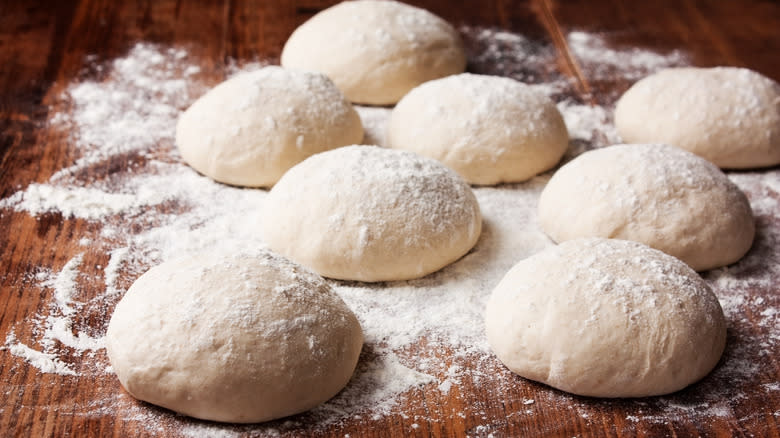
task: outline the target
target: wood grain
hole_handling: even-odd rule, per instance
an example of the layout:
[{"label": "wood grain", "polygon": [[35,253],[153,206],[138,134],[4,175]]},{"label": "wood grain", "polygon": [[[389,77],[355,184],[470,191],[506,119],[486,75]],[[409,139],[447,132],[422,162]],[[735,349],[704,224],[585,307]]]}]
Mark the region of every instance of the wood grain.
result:
[{"label": "wood grain", "polygon": [[[84,58],[94,56],[96,65],[123,55],[139,40],[185,47],[215,83],[225,77],[230,62],[258,60],[277,62],[285,40],[294,28],[318,11],[336,2],[321,0],[123,1],[101,0],[61,1],[0,2],[0,198],[5,198],[33,182],[44,182],[57,170],[75,160],[64,133],[48,130],[45,123],[57,96],[68,83],[79,77],[99,77],[101,73],[84,68]],[[695,65],[736,65],[749,67],[780,81],[780,5],[772,1],[722,1],[666,0],[657,2],[520,0],[461,1],[422,0],[413,2],[460,26],[487,26],[519,33],[556,49],[555,64],[546,72],[534,72],[540,81],[559,74],[575,81],[571,96],[579,101],[608,104],[631,84],[622,79],[592,78],[568,46],[566,34],[574,29],[602,33],[614,48],[644,47],[664,52],[683,48]],[[494,372],[506,374],[506,384],[494,385],[468,378],[446,395],[432,386],[412,390],[402,398],[405,415],[352,419],[321,430],[296,430],[290,435],[373,437],[398,436],[599,436],[780,436],[780,392],[763,392],[760,386],[779,382],[780,366],[777,355],[757,358],[756,380],[743,400],[734,400],[730,411],[705,420],[696,415],[680,415],[661,421],[644,421],[642,415],[661,411],[652,398],[641,408],[634,401],[590,399],[564,395],[547,387],[510,375],[494,361]],[[0,436],[176,436],[178,423],[193,421],[169,415],[159,430],[149,429],[139,411],[163,412],[154,406],[136,402],[126,411],[102,413],[96,401],[126,396],[113,375],[77,379],[41,373],[6,351],[0,351]],[[0,332],[4,337],[14,328],[16,337],[29,338],[30,325],[15,324],[47,310],[51,292],[30,293],[31,275],[44,270],[58,271],[79,252],[78,239],[98,233],[101,225],[50,213],[37,218],[7,209],[0,209]],[[108,254],[88,250],[85,254],[84,299],[99,296],[104,287],[98,269],[108,263]],[[454,360],[446,349],[421,343],[403,354],[412,361],[417,356],[434,357],[449,364]],[[102,313],[80,316],[88,326],[103,330],[111,310],[107,304]],[[681,403],[701,401],[702,392],[694,387],[674,398]],[[780,290],[776,284],[750,293],[776,300]],[[250,426],[228,426],[229,430],[253,434]],[[102,171],[127,166],[120,158]],[[107,176],[94,169],[85,178],[101,179]],[[756,325],[740,328],[762,334],[766,329]],[[482,71],[490,66],[469,64],[470,71]],[[729,384],[704,380],[698,387]],[[762,227],[780,227],[778,221],[768,220]],[[554,397],[570,403],[544,403]],[[80,364],[80,357],[69,357],[70,362]]]}]

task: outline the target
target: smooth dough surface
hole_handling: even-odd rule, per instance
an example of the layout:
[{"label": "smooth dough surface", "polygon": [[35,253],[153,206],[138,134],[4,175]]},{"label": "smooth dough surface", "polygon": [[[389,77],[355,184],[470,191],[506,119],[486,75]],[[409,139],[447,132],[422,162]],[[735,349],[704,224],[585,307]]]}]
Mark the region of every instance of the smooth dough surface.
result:
[{"label": "smooth dough surface", "polygon": [[392,112],[387,133],[388,147],[407,150],[439,160],[456,171],[470,183],[485,185],[524,181],[554,166],[561,158],[568,146],[568,133],[562,117],[552,100],[541,92],[527,85],[509,78],[464,73],[424,83],[403,97]]},{"label": "smooth dough surface", "polygon": [[345,386],[354,371],[363,342],[362,332],[356,317],[320,276],[267,250],[253,253],[226,255],[204,255],[170,261],[151,269],[137,280],[118,304],[108,327],[106,345],[109,359],[123,386],[133,397],[191,416],[208,420],[245,423],[265,421],[305,411],[331,398]]},{"label": "smooth dough surface", "polygon": [[379,0],[359,0],[343,2],[320,12],[296,29],[285,44],[281,57],[281,65],[288,67],[322,72],[329,76],[352,102],[379,105],[393,104],[414,87],[426,81],[463,72],[466,65],[466,57],[460,37],[453,27],[441,18],[425,10],[395,1]]},{"label": "smooth dough surface", "polygon": [[631,143],[667,143],[690,151],[723,168],[752,168],[780,164],[780,84],[749,69],[730,67],[709,68],[677,68],[664,70],[637,82],[619,99],[615,112],[615,125],[624,142]]},{"label": "smooth dough surface", "polygon": [[364,131],[359,116],[342,94],[329,79],[322,74],[287,70],[272,65],[253,72],[240,74],[218,85],[192,104],[180,117],[176,131],[176,143],[185,162],[198,171],[217,181],[238,186],[265,187],[273,185],[286,170],[309,156],[329,149],[361,142]]},{"label": "smooth dough surface", "polygon": [[479,206],[470,186],[454,172],[436,161],[408,152],[369,146],[350,146],[315,155],[291,169],[269,193],[265,200],[265,215],[261,230],[270,248],[312,269],[326,277],[372,282],[418,278],[435,271],[458,259],[472,248],[480,235],[482,222]]},{"label": "smooth dough surface", "polygon": [[599,397],[639,397],[665,394],[679,390],[699,380],[715,367],[724,349],[726,338],[726,324],[720,304],[705,282],[692,270],[679,260],[639,243],[620,240],[590,238],[569,241],[521,261],[509,271],[492,293],[486,309],[487,337],[493,351],[508,368],[519,375],[574,394]]},{"label": "smooth dough surface", "polygon": [[541,194],[539,205],[539,218],[542,229],[557,242],[583,237],[617,238],[641,242],[681,259],[697,271],[706,270],[736,262],[750,249],[756,231],[751,208],[745,194],[713,164],[688,152],[668,145],[632,144],[613,146],[586,152],[560,168],[553,176]]}]

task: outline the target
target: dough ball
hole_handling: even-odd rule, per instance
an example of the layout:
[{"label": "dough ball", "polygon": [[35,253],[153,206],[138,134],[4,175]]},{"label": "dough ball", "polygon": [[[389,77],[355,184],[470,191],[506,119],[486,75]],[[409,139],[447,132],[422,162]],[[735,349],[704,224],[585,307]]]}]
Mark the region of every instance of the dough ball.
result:
[{"label": "dough ball", "polygon": [[460,37],[453,27],[442,19],[425,10],[394,1],[377,1],[359,0],[340,3],[319,13],[296,29],[285,44],[281,57],[282,66],[323,72],[330,77],[352,102],[380,105],[393,104],[415,86],[429,80],[463,72],[466,65],[466,57]]},{"label": "dough ball", "polygon": [[780,84],[756,72],[743,68],[717,67],[713,68],[677,68],[664,70],[641,80],[632,86],[619,100],[615,112],[615,125],[624,142],[657,142],[671,144],[690,151],[724,168],[752,168],[780,164]]},{"label": "dough ball", "polygon": [[461,257],[473,247],[481,233],[481,214],[476,198],[468,184],[449,169],[437,162],[412,153],[369,146],[351,146],[315,155],[291,169],[269,193],[265,200],[264,236],[270,248],[314,270],[324,276],[339,279],[371,282],[417,278],[438,270]]},{"label": "dough ball", "polygon": [[598,397],[641,397],[665,394],[679,390],[701,379],[716,365],[724,349],[726,338],[726,326],[722,310],[717,299],[703,280],[690,268],[675,258],[636,242],[592,238],[573,240],[548,249],[516,264],[494,290],[487,305],[486,326],[488,341],[496,355],[509,369],[523,377],[575,394]]},{"label": "dough ball", "polygon": [[331,398],[345,386],[354,371],[363,342],[362,331],[354,314],[319,276],[279,256],[264,251],[230,256],[203,255],[171,261],[151,269],[137,280],[118,304],[109,324],[106,341],[109,359],[124,388],[136,398],[197,418],[218,421],[247,423],[271,420],[305,411]]},{"label": "dough ball", "polygon": [[198,171],[220,182],[239,186],[266,187],[273,185],[289,168],[311,155],[333,148],[360,142],[363,136],[361,121],[355,110],[328,78],[321,74],[287,70],[272,65],[250,73],[240,74],[220,84],[199,99],[180,116],[176,131],[176,142],[184,161]]},{"label": "dough ball", "polygon": [[728,265],[740,259],[752,245],[755,229],[751,208],[745,195],[715,166],[703,159],[673,146],[644,144],[640,145],[617,145],[584,153],[559,169],[542,192],[539,203],[539,219],[543,230],[557,242],[583,237],[617,238],[641,242],[681,259],[697,271]]},{"label": "dough ball", "polygon": [[387,135],[389,147],[408,150],[439,160],[455,170],[469,182],[475,184],[492,184],[524,181],[554,166],[561,158],[568,146],[568,133],[562,117],[552,100],[542,93],[525,84],[508,78],[470,74],[460,74],[422,84],[405,96],[393,110]]}]

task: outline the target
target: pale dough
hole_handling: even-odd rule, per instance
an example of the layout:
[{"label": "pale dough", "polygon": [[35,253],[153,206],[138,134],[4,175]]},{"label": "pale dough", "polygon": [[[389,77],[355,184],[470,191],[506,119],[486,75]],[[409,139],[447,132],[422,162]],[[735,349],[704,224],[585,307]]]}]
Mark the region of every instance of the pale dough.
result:
[{"label": "pale dough", "polygon": [[748,251],[753,242],[755,227],[751,208],[745,195],[713,164],[688,152],[668,145],[633,144],[613,146],[584,153],[559,169],[542,192],[539,203],[539,220],[543,230],[557,242],[583,237],[603,237],[639,241],[681,259],[697,271],[705,270],[734,263]]},{"label": "pale dough", "polygon": [[371,282],[417,278],[438,270],[461,257],[473,247],[481,232],[481,214],[476,198],[468,184],[455,173],[436,161],[408,152],[369,146],[350,146],[315,155],[289,170],[265,198],[262,232],[269,247],[327,277]]},{"label": "pale dough", "polygon": [[466,65],[466,57],[461,40],[456,30],[444,20],[425,10],[395,1],[377,0],[359,0],[340,3],[317,14],[296,29],[285,44],[281,57],[281,65],[288,67],[322,72],[329,76],[352,102],[379,105],[393,104],[414,87],[426,81],[463,72]]},{"label": "pale dough", "polygon": [[329,79],[322,74],[286,70],[272,65],[253,72],[240,74],[218,85],[199,99],[180,116],[176,131],[176,143],[185,162],[198,171],[218,181],[238,186],[265,187],[273,185],[285,171],[312,154],[337,147],[361,142],[363,135],[362,124],[356,111]]},{"label": "pale dough", "polygon": [[632,86],[619,100],[615,112],[615,125],[623,141],[631,143],[667,143],[690,151],[723,168],[752,168],[780,164],[780,84],[749,69],[730,67],[711,68],[677,68],[664,70],[641,80]]},{"label": "pale dough", "polygon": [[136,398],[191,416],[208,420],[245,423],[265,421],[305,411],[331,398],[345,386],[352,374],[362,347],[362,332],[357,318],[321,277],[267,250],[253,253],[225,255],[201,255],[170,261],[149,270],[134,283],[116,307],[106,334],[106,347],[112,366],[124,388]]},{"label": "pale dough", "polygon": [[387,134],[388,147],[412,151],[438,160],[455,170],[470,183],[484,185],[524,181],[554,166],[561,158],[568,146],[568,133],[562,117],[552,100],[543,93],[527,85],[509,78],[464,73],[424,83],[402,98],[392,113]]},{"label": "pale dough", "polygon": [[488,341],[496,355],[510,370],[522,376],[574,394],[599,397],[640,397],[664,394],[679,390],[701,379],[716,365],[724,349],[726,338],[726,323],[718,300],[704,281],[692,270],[679,260],[636,242],[592,238],[573,240],[548,249],[518,263],[503,278],[490,297],[485,317]]}]

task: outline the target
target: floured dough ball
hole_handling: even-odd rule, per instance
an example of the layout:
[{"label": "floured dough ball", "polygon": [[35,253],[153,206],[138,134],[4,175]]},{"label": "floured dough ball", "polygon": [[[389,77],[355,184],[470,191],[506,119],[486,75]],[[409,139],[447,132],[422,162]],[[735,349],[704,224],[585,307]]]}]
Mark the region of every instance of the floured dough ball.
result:
[{"label": "floured dough ball", "polygon": [[361,121],[355,110],[328,78],[321,74],[286,70],[272,65],[253,72],[238,75],[220,84],[199,99],[180,116],[176,131],[176,142],[183,159],[193,168],[217,181],[238,186],[261,187],[271,186],[291,167],[309,156],[329,149],[361,142],[363,135]]},{"label": "floured dough ball", "polygon": [[296,29],[285,44],[281,57],[281,64],[286,67],[319,71],[329,76],[352,102],[380,105],[393,104],[414,87],[422,82],[465,71],[466,57],[458,32],[444,20],[425,10],[394,1],[379,1],[359,0],[340,3],[319,13]]},{"label": "floured dough ball", "polygon": [[488,341],[496,355],[509,369],[523,377],[575,394],[599,397],[641,397],[665,394],[679,390],[699,380],[715,367],[724,349],[726,338],[726,324],[719,302],[704,281],[690,268],[675,258],[636,242],[604,239],[578,239],[548,249],[516,264],[494,290],[487,305],[486,326]]},{"label": "floured dough ball", "polygon": [[197,418],[217,421],[246,423],[270,420],[306,411],[331,398],[345,386],[354,371],[363,342],[362,332],[356,317],[321,277],[279,256],[264,251],[230,256],[205,255],[170,261],[151,269],[137,280],[118,304],[108,327],[106,345],[109,359],[123,386],[134,397]]},{"label": "floured dough ball", "polygon": [[476,198],[468,184],[449,169],[437,162],[412,153],[369,146],[351,146],[315,155],[291,169],[282,178],[265,199],[264,236],[270,248],[306,266],[327,277],[368,282],[412,279],[429,274],[460,258],[474,246],[481,232],[481,214]]},{"label": "floured dough ball", "polygon": [[717,67],[713,68],[677,68],[664,70],[641,80],[632,86],[619,100],[615,112],[615,125],[624,142],[640,143],[651,142],[667,143],[690,151],[724,168],[752,168],[780,164],[780,84],[756,72],[743,68]]},{"label": "floured dough ball", "polygon": [[539,203],[539,220],[544,231],[557,242],[583,237],[599,237],[623,239],[641,242],[680,259],[698,271],[724,266],[739,260],[751,247],[755,232],[752,210],[745,195],[718,168],[707,161],[690,153],[668,145],[639,144],[613,146],[584,153],[559,169],[542,192]]},{"label": "floured dough ball", "polygon": [[393,110],[387,135],[389,147],[408,150],[439,160],[455,170],[469,182],[475,184],[492,184],[524,181],[554,166],[561,158],[568,146],[568,133],[561,115],[549,97],[527,85],[508,78],[470,74],[460,74],[422,84],[405,96]]}]

